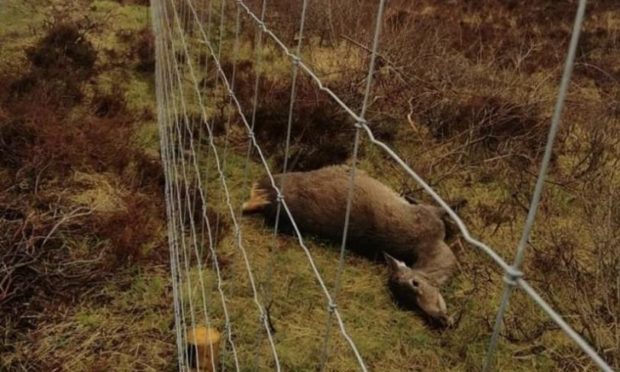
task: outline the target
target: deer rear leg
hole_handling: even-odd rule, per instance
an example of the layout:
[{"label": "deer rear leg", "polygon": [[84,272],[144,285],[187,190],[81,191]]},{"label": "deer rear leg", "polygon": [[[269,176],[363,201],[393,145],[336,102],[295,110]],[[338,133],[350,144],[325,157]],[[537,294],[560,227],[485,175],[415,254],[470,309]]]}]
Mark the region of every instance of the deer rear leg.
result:
[{"label": "deer rear leg", "polygon": [[268,191],[258,188],[258,184],[254,183],[251,190],[250,195],[250,199],[242,204],[242,214],[249,214],[261,212],[266,206],[270,204],[268,197]]}]

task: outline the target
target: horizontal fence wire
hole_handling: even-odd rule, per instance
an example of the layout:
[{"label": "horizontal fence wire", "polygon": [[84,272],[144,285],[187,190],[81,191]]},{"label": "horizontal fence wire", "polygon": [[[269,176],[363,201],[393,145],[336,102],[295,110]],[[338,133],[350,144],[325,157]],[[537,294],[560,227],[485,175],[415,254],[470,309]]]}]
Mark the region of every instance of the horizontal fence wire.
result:
[{"label": "horizontal fence wire", "polygon": [[[184,210],[180,195],[180,183],[185,179],[179,176],[177,156],[179,152],[176,147],[176,143],[181,139],[175,135],[174,129],[179,125],[175,116],[175,120],[170,120],[171,125],[164,129],[163,135],[168,147],[167,155],[169,163],[169,176],[171,180],[171,190],[172,196],[171,213],[173,225],[173,240],[175,244],[175,251],[174,256],[178,279],[177,279],[180,295],[181,322],[182,326],[182,338],[186,341],[188,337],[186,332],[188,327],[196,328],[195,314],[191,292],[193,287],[189,270],[189,264],[187,258],[186,238],[184,232]],[[162,62],[162,67],[167,78],[164,82],[164,91],[163,96],[165,116],[169,119],[174,114],[176,102],[174,93],[175,85],[172,72],[170,66],[169,57]],[[181,343],[180,370],[188,369],[190,364],[184,343]],[[185,282],[188,294],[187,303],[183,298],[182,294],[183,286],[183,273],[185,277]],[[188,309],[190,322],[188,323],[186,314]],[[184,308],[186,303],[189,309]],[[168,53],[168,48],[163,49]],[[163,40],[169,41],[168,37]]]},{"label": "horizontal fence wire", "polygon": [[[175,145],[171,152],[173,175],[176,183],[176,196],[179,218],[179,228],[182,241],[183,260],[185,267],[185,273],[187,280],[187,287],[192,329],[196,329],[198,323],[195,319],[192,294],[193,287],[191,279],[190,266],[191,268],[191,253],[187,254],[187,245],[193,246],[196,257],[202,301],[202,308],[205,319],[205,323],[209,328],[211,324],[208,313],[206,302],[206,290],[202,272],[202,268],[201,261],[197,246],[195,228],[192,215],[190,208],[191,202],[189,190],[187,182],[187,171],[185,162],[182,156],[177,158],[177,148]],[[178,109],[173,98],[171,101],[172,110],[167,114],[173,116],[173,127],[169,133],[169,137],[176,138],[182,149],[184,140],[179,126],[178,115]],[[174,69],[176,74],[172,73],[170,61],[170,58],[165,58],[165,66],[168,70],[170,80],[168,81],[171,91],[173,91],[175,84],[173,76],[178,76],[178,66],[175,60]],[[191,239],[190,243],[186,243],[184,231],[185,221],[183,216],[189,216],[191,231],[190,233]],[[189,359],[190,355],[184,351],[185,346],[182,346],[183,358],[188,366],[192,364]],[[213,346],[210,345],[212,367],[215,368],[215,360],[213,357]],[[183,176],[179,177],[178,167],[177,163],[180,161]],[[201,361],[196,357],[194,363],[197,368],[200,368]],[[185,203],[182,203],[181,192],[184,192],[185,199]],[[181,188],[178,184],[179,180],[183,183],[183,190],[178,190]],[[164,94],[164,100],[169,97]],[[177,80],[177,87],[181,87]],[[170,108],[166,103],[166,108]]]},{"label": "horizontal fence wire", "polygon": [[[335,307],[332,297],[319,271],[309,250],[305,244],[302,235],[286,202],[282,196],[281,190],[277,187],[274,176],[270,169],[265,156],[253,132],[250,124],[244,114],[239,101],[232,90],[231,85],[224,71],[212,45],[199,21],[198,13],[192,1],[186,0],[189,6],[199,27],[199,30],[202,35],[204,44],[206,45],[221,77],[225,88],[232,99],[243,123],[248,131],[248,135],[254,147],[257,152],[266,171],[271,184],[274,189],[278,194],[278,198],[282,200],[282,206],[290,220],[299,243],[306,255],[317,280],[323,291],[328,301],[328,309],[333,309],[333,311],[342,334],[352,350],[360,367],[364,371],[368,370],[354,342],[345,329],[344,322],[340,313]],[[209,121],[205,113],[204,121]],[[241,2],[236,3],[246,5]],[[236,217],[232,218],[236,221]]]},{"label": "horizontal fence wire", "polygon": [[[524,258],[525,249],[529,241],[530,235],[533,228],[553,150],[554,141],[558,131],[565,100],[569,87],[580,33],[586,9],[587,0],[580,0],[576,14],[572,33],[560,86],[544,153],[528,213],[520,240],[517,247],[514,261],[512,265],[512,272],[506,272],[504,289],[502,295],[487,353],[483,367],[483,371],[489,371],[493,362],[500,331],[508,302],[515,285],[519,284],[518,280],[523,274],[519,271]],[[607,367],[602,359],[580,338],[575,338],[576,332],[567,333],[603,370]],[[540,295],[533,296],[526,291],[535,302],[542,306]],[[558,321],[559,317],[550,316],[558,325],[562,326]]]},{"label": "horizontal fence wire", "polygon": [[[476,247],[484,253],[503,270],[507,281],[520,288],[590,357],[598,367],[607,372],[612,369],[581,336],[570,327],[556,311],[522,278],[522,274],[518,269],[522,256],[523,248],[526,244],[542,189],[546,173],[547,155],[552,152],[553,138],[559,124],[562,103],[568,87],[574,55],[573,49],[577,44],[579,31],[582,23],[586,0],[580,0],[559,96],[555,111],[545,154],[525,229],[514,265],[509,264],[489,246],[472,236],[465,224],[455,211],[447,204],[431,186],[427,183],[387,144],[377,139],[364,118],[364,109],[359,115],[340,98],[336,93],[326,86],[314,71],[301,59],[299,47],[293,53],[274,32],[267,27],[262,17],[257,16],[243,0],[230,1],[236,4],[256,25],[261,33],[268,36],[290,60],[295,74],[298,70],[302,71],[345,112],[356,122],[356,133],[363,132],[371,143],[383,151],[394,161],[442,207],[457,225],[465,241]],[[188,12],[188,23],[193,18],[198,27],[202,42],[208,49],[218,74],[247,131],[250,143],[257,153],[270,181],[272,187],[277,193],[279,204],[291,222],[296,237],[308,260],[318,282],[327,300],[329,310],[333,312],[341,333],[351,348],[362,370],[367,370],[364,362],[355,344],[347,332],[341,315],[336,306],[334,295],[327,288],[305,243],[296,222],[270,169],[264,154],[234,92],[233,88],[221,65],[219,49],[216,54],[209,37],[210,30],[206,33],[201,21],[204,17],[204,10],[201,18],[192,0],[182,0],[182,9]],[[213,151],[220,178],[235,229],[238,247],[242,252],[253,289],[255,301],[260,312],[272,349],[277,370],[279,367],[277,353],[264,313],[264,308],[258,299],[250,264],[242,244],[241,231],[236,218],[210,127],[206,124],[209,145]],[[202,110],[204,123],[209,123],[192,64],[191,59],[174,4],[174,0],[169,0],[174,12],[175,22],[187,60],[187,66]],[[167,177],[175,177],[170,166],[164,163],[169,190],[175,189],[174,184]],[[181,311],[175,310],[175,319],[178,328],[183,322]],[[174,285],[178,272],[177,261],[171,264]],[[174,154],[174,150],[163,149],[171,145],[162,139],[161,145],[163,152]],[[166,124],[161,119],[165,114],[160,109],[160,130],[165,131]],[[154,11],[154,22],[164,23],[161,15]],[[179,243],[170,237],[171,250],[176,250]],[[169,221],[174,218],[174,208],[169,207]],[[161,43],[160,48],[174,47],[173,43]],[[294,97],[294,83],[291,95],[291,111]],[[369,71],[369,81],[374,72],[371,64]],[[160,8],[163,0],[153,0]],[[177,329],[177,337],[187,337]],[[166,96],[158,91],[158,104],[162,104],[159,95]],[[182,297],[177,293],[175,301],[182,301]],[[161,34],[162,27],[153,26]],[[376,45],[373,45],[373,57],[376,52]],[[182,304],[175,304],[176,308],[183,308]],[[157,63],[161,63],[161,51]],[[157,79],[161,85],[162,76]],[[213,6],[209,0],[209,10]],[[221,292],[223,303],[225,295]],[[381,22],[380,13],[377,22]],[[169,229],[175,225],[169,223]],[[190,129],[190,145],[192,141]],[[166,198],[171,199],[167,192]],[[489,357],[493,354],[490,349]]]},{"label": "horizontal fence wire", "polygon": [[[257,287],[247,252],[243,244],[242,232],[233,208],[231,199],[225,176],[223,172],[220,158],[214,142],[214,138],[211,127],[208,124],[208,118],[206,112],[206,107],[203,101],[202,96],[189,51],[187,43],[174,1],[175,0],[171,0],[170,3],[174,18],[174,22],[179,33],[181,43],[186,60],[189,73],[199,106],[202,112],[203,121],[208,132],[208,142],[211,147],[219,176],[221,182],[225,193],[225,200],[230,212],[238,247],[242,254],[251,288],[253,293],[253,298],[260,314],[260,321],[265,329],[268,337],[277,371],[280,371],[279,359],[264,307],[259,298]],[[190,137],[190,150],[195,153],[193,146],[193,135],[189,126],[187,127]],[[199,21],[198,15],[190,1],[189,4],[198,23]],[[212,56],[217,60],[215,52],[211,47]],[[186,125],[189,125],[187,116],[186,119]],[[179,90],[182,97],[183,91]],[[181,102],[185,102],[182,98]]]},{"label": "horizontal fence wire", "polygon": [[[180,286],[178,276],[179,257],[177,241],[178,239],[177,228],[170,222],[169,231],[171,241],[171,267],[173,278],[173,294],[175,298],[175,321],[177,325],[177,346],[180,357],[180,371],[188,368],[188,360],[184,350],[185,346],[181,339],[187,340],[187,334],[181,334],[180,327],[185,331],[186,323],[184,316],[176,314],[183,311],[184,306],[182,296],[179,300]],[[166,113],[160,110],[160,131],[162,143],[162,157],[164,161],[167,185],[167,200],[173,183],[169,180],[174,179],[176,183],[180,177],[171,175],[172,170],[176,167],[176,153],[180,152],[178,148],[169,145],[168,141],[174,131],[180,136],[177,108],[173,103],[172,112]],[[198,187],[203,208],[202,215],[207,222],[209,246],[212,256],[216,273],[217,283],[225,319],[225,332],[232,350],[236,370],[240,369],[235,345],[232,339],[230,321],[224,293],[222,287],[222,281],[207,214],[206,213],[206,203],[203,189],[199,182]],[[173,73],[169,53],[163,58],[161,50],[158,56],[158,64],[159,76],[165,74],[162,70],[168,69],[166,81],[162,76],[159,83],[163,86],[158,92],[160,101],[159,108],[165,105],[166,95],[172,92],[174,82],[173,75],[177,77],[177,83],[181,84],[179,79],[180,71],[175,59]],[[206,324],[210,326],[206,304],[205,284],[203,278],[201,261],[197,249],[195,226],[192,215],[193,210],[189,212],[194,250],[198,264],[199,278]],[[169,52],[162,44],[165,38],[169,47],[173,38],[167,25],[162,19],[160,26],[155,31],[159,46],[165,52]],[[154,20],[167,13],[165,8],[160,7],[160,3],[153,5]],[[174,220],[175,201],[168,201],[166,206],[169,211],[169,221]],[[209,345],[211,353],[211,366],[215,368],[213,345]],[[191,307],[191,282],[188,275],[188,295]],[[195,153],[192,152],[196,173],[198,168],[195,162]],[[190,196],[185,182],[185,196]],[[176,118],[170,123],[164,122],[171,117]],[[182,209],[180,198],[176,207]],[[181,180],[186,181],[188,176],[184,176]],[[184,114],[184,121],[187,125],[187,118]],[[180,158],[184,168],[184,162],[182,156]],[[197,359],[196,363],[198,368],[200,363]],[[192,320],[192,326],[197,325]],[[183,233],[182,227],[178,229]],[[171,89],[168,93],[166,88]],[[186,264],[186,273],[188,268]]]},{"label": "horizontal fence wire", "polygon": [[[340,254],[333,292],[334,305],[340,292],[342,276],[344,265],[344,260],[353,198],[355,186],[355,180],[359,149],[362,125],[365,121],[365,115],[367,110],[373,79],[378,47],[385,0],[379,0],[379,5],[376,17],[372,48],[368,70],[364,95],[362,105],[359,116],[363,120],[359,123],[356,123],[356,127],[354,137],[353,151],[350,170],[350,178],[348,187],[343,230],[340,250]],[[333,311],[329,311],[326,329],[323,345],[323,349],[321,359],[321,371],[325,371],[328,358],[329,344],[331,332],[332,319]]]},{"label": "horizontal fence wire", "polygon": [[[181,321],[180,308],[179,287],[177,273],[177,266],[175,248],[175,243],[173,238],[174,230],[172,223],[173,219],[172,216],[171,179],[169,165],[169,148],[165,131],[165,123],[166,119],[164,111],[164,77],[162,64],[163,60],[162,54],[165,47],[163,44],[163,35],[161,29],[161,22],[158,22],[159,18],[159,10],[156,3],[151,8],[152,29],[155,36],[155,57],[158,62],[156,68],[156,95],[158,114],[158,128],[160,132],[160,140],[161,156],[165,179],[165,190],[164,190],[168,227],[167,231],[170,256],[171,277],[172,285],[177,351],[177,355],[182,356],[183,351],[181,330],[183,326]],[[179,357],[179,370],[185,369],[183,358]]]}]

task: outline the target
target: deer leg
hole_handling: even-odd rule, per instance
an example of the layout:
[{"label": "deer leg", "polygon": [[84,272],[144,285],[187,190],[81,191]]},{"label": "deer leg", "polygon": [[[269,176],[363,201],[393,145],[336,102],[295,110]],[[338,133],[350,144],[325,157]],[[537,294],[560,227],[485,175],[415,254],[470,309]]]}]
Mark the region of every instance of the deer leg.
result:
[{"label": "deer leg", "polygon": [[264,207],[270,204],[270,202],[268,199],[268,191],[261,189],[260,190],[255,182],[252,187],[249,200],[243,203],[242,208],[242,213],[245,214],[257,213],[263,210]]}]

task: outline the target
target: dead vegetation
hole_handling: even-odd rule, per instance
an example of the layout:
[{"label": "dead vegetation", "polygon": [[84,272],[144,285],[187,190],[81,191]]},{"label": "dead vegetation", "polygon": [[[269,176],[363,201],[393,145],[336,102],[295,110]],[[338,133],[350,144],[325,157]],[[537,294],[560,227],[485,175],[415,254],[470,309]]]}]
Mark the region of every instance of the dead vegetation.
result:
[{"label": "dead vegetation", "polygon": [[[137,39],[132,47],[133,51],[132,51],[138,60],[137,67],[136,67],[138,71],[146,73],[154,73],[155,69],[155,39],[150,28],[146,28],[137,34]],[[148,2],[144,5],[148,5]]]},{"label": "dead vegetation", "polygon": [[3,73],[0,97],[0,172],[2,181],[0,187],[0,299],[2,343],[0,369],[39,368],[50,365],[39,355],[29,355],[24,359],[7,358],[11,354],[18,355],[20,343],[27,339],[30,332],[54,317],[44,315],[52,308],[74,305],[87,297],[123,268],[145,261],[157,262],[166,257],[156,249],[165,241],[160,232],[165,222],[160,194],[163,186],[161,166],[158,159],[150,159],[134,142],[134,134],[141,116],[133,114],[128,109],[123,89],[115,85],[110,91],[99,89],[93,82],[100,72],[97,52],[90,40],[89,30],[74,22],[51,23],[39,40],[25,51],[28,63],[18,74]]},{"label": "dead vegetation", "polygon": [[[339,164],[347,160],[353,150],[350,140],[355,130],[351,118],[345,113],[317,88],[315,83],[306,76],[299,75],[296,86],[296,98],[291,125],[291,145],[288,162],[288,169],[303,171],[317,169],[327,165]],[[256,80],[254,63],[250,60],[242,60],[236,67],[236,94],[249,121],[254,116],[254,132],[261,146],[269,156],[277,169],[281,169],[283,165],[289,113],[291,81],[289,77],[278,75],[277,77],[261,76],[259,84],[259,96],[254,113],[253,84],[246,84]],[[373,119],[370,124],[378,139],[390,141],[394,139],[394,120],[384,113],[372,111],[369,116]],[[219,109],[220,114],[214,118],[215,135],[224,130],[228,116],[224,113],[226,106],[222,105]],[[361,101],[363,96],[353,85],[344,95],[348,101]],[[223,65],[223,69],[227,74],[232,72],[232,65],[229,61]],[[233,116],[236,125],[240,125],[238,118]],[[346,74],[343,79],[355,78]],[[243,137],[235,142],[245,142]],[[260,160],[255,156],[254,161]]]},{"label": "dead vegetation", "polygon": [[[163,204],[164,179],[158,157],[142,151],[134,143],[140,122],[153,120],[154,112],[131,109],[130,84],[121,84],[134,73],[149,77],[153,70],[153,38],[147,25],[108,32],[124,49],[92,41],[103,25],[63,16],[67,8],[53,8],[48,27],[25,52],[22,69],[0,73],[0,255],[0,332],[0,369],[123,369],[113,362],[127,346],[125,324],[134,321],[152,325],[137,329],[125,366],[157,360],[157,366],[169,366],[174,360],[170,329],[170,295],[166,281],[152,287],[120,272],[134,265],[141,270],[166,259]],[[575,9],[575,1],[499,1],[444,3],[388,1],[368,117],[370,127],[449,200],[468,199],[468,206],[460,212],[473,232],[510,260],[524,220],[548,127]],[[573,80],[535,233],[528,250],[524,269],[530,282],[614,368],[618,368],[619,257],[618,122],[620,117],[619,16],[613,0],[590,1]],[[452,243],[461,271],[445,298],[457,311],[455,328],[440,334],[412,321],[410,315],[391,308],[379,281],[385,277],[381,269],[354,257],[348,258],[341,306],[373,370],[389,370],[406,365],[419,370],[478,369],[492,326],[502,281],[500,272],[457,237]],[[361,107],[376,3],[367,1],[317,1],[310,4],[303,57],[353,109]],[[295,242],[283,238],[277,242],[276,279],[281,288],[270,309],[285,365],[295,369],[315,366],[317,330],[302,327],[324,317],[317,308],[323,303]],[[268,42],[262,47],[263,65],[254,64],[255,28],[244,18],[242,55],[237,65],[236,93],[247,118],[252,118],[253,86],[257,71],[261,72],[255,127],[256,137],[276,170],[283,165],[290,90],[289,64]],[[502,338],[498,368],[503,370],[562,369],[573,371],[591,368],[591,362],[520,292],[511,301]],[[289,170],[310,170],[349,159],[355,124],[302,73],[298,81]],[[229,172],[234,201],[244,200],[240,173],[247,149],[247,137],[235,110],[223,102],[221,82],[213,77],[213,66],[201,43],[192,52],[199,68],[211,68],[200,84],[211,93],[209,115],[218,146],[231,137]],[[219,262],[235,314],[235,325],[251,334],[255,326],[243,268],[231,242],[231,225],[222,208],[208,208],[207,216],[220,248]],[[428,201],[418,185],[369,145],[361,145],[361,167],[417,199]],[[302,1],[269,1],[267,24],[293,46]],[[258,268],[272,264],[266,257],[273,238],[260,227],[246,226],[252,260]],[[192,110],[187,119],[203,151],[208,148],[202,115]],[[337,257],[310,241],[322,270],[332,274]],[[255,338],[248,340],[239,332],[239,345],[247,360],[255,361]],[[353,365],[343,351],[332,358],[334,369],[346,370]],[[222,49],[227,77],[232,73],[230,49]],[[202,222],[202,205],[194,197],[193,220]],[[75,350],[86,362],[78,367],[70,363]],[[215,192],[208,201],[217,207],[222,195]],[[80,311],[70,323],[59,314]],[[232,30],[225,30],[224,45],[230,47]],[[118,0],[119,4],[146,4],[140,0]],[[186,63],[187,57],[177,49],[177,62]],[[102,79],[113,68],[123,73]],[[250,1],[253,10],[260,10],[260,1]],[[88,332],[106,335],[94,341]],[[119,84],[97,84],[106,78]]]},{"label": "dead vegetation", "polygon": [[[448,197],[468,195],[476,201],[464,211],[465,219],[495,246],[505,246],[505,256],[510,258],[527,208],[546,138],[576,8],[575,2],[530,1],[506,2],[490,0],[483,7],[469,2],[441,5],[426,0],[413,7],[406,1],[391,1],[386,8],[370,111],[378,114],[369,121],[377,127],[386,123],[385,117],[398,118],[388,125],[391,136],[385,139],[425,178]],[[618,181],[618,109],[620,93],[619,64],[613,60],[620,58],[618,13],[611,1],[590,2],[573,77],[573,84],[564,113],[536,233],[528,249],[527,274],[544,295],[611,364],[618,367],[617,315],[620,303],[617,278],[620,253],[614,230]],[[337,65],[330,70],[312,58],[326,49],[339,56],[342,50],[368,57],[376,4],[368,2],[346,1],[335,4],[320,3],[309,9],[304,44],[306,60],[346,102],[354,107],[361,100],[354,83],[365,80],[366,63]],[[514,353],[515,358],[548,356],[561,368],[576,370],[588,365],[588,360],[565,343],[561,352],[544,346],[560,337],[556,326],[540,315],[526,297],[517,297],[506,320],[505,340],[515,345],[526,343],[537,345]],[[297,137],[296,146],[340,160],[349,157],[352,123],[342,121],[342,137],[330,130],[332,143],[348,152],[339,155],[319,146],[320,130],[307,124],[312,138]],[[270,3],[269,26],[279,35],[295,35],[301,1]],[[277,106],[272,102],[288,102],[288,91],[270,86],[261,97],[256,125],[260,134],[261,110]],[[386,164],[364,146],[362,158],[384,175]],[[313,94],[300,93],[300,116],[313,122],[312,112],[304,111],[304,98]],[[463,271],[475,271],[472,257],[464,250]],[[416,185],[409,180],[402,183],[406,191],[423,198]],[[492,311],[471,316],[492,325]],[[277,134],[262,135],[260,144],[271,145]],[[331,106],[323,93],[317,93],[320,108]],[[282,132],[285,125],[281,120],[272,133]],[[275,123],[274,115],[266,115],[266,122]],[[330,116],[342,115],[336,106]],[[393,168],[389,173],[406,180]],[[253,2],[253,9],[259,11],[260,2]],[[277,153],[280,144],[267,153]],[[335,81],[329,77],[340,73]]]}]

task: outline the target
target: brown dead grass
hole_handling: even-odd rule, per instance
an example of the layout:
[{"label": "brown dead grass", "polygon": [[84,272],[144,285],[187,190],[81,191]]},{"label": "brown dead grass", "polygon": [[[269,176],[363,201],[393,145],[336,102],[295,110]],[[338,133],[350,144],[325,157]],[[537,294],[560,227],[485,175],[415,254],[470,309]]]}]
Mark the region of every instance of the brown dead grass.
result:
[{"label": "brown dead grass", "polygon": [[166,257],[157,249],[165,243],[163,232],[165,224],[161,194],[163,187],[161,166],[158,159],[147,155],[133,142],[138,122],[144,115],[135,115],[128,110],[124,90],[117,86],[108,91],[101,90],[92,83],[98,74],[97,54],[86,30],[78,23],[52,23],[38,42],[26,50],[29,63],[19,74],[2,74],[2,85],[5,89],[0,90],[0,169],[3,180],[0,203],[0,261],[5,270],[0,275],[0,312],[2,316],[1,368],[42,368],[49,365],[41,356],[19,357],[20,342],[27,340],[30,331],[49,319],[41,316],[49,310],[73,305],[124,267],[149,261],[158,262]]},{"label": "brown dead grass", "polygon": [[[463,214],[470,229],[509,259],[525,218],[553,110],[576,9],[576,2],[538,1],[498,1],[445,3],[422,1],[414,5],[405,0],[389,2],[386,7],[375,82],[371,95],[370,110],[395,118],[390,145],[445,198],[466,197],[470,202]],[[615,367],[620,361],[611,351],[619,348],[613,337],[618,327],[617,281],[606,279],[617,274],[616,214],[615,191],[618,185],[618,113],[620,90],[618,75],[620,16],[613,0],[590,3],[568,97],[535,232],[530,243],[525,268],[527,275],[548,301]],[[508,370],[525,366],[530,359],[532,368],[558,368],[577,370],[592,365],[521,293],[512,301],[502,340],[505,346],[499,368]],[[331,10],[335,23],[329,33],[335,36],[334,51],[349,48],[367,57],[377,4],[343,1],[330,7],[321,1],[308,13],[325,22],[320,26],[309,21],[305,50],[326,48],[320,44]],[[476,287],[477,298],[452,336],[468,346],[479,339],[466,336],[491,327],[497,302],[480,300],[497,296],[485,272],[494,268],[480,266],[480,257],[466,246],[459,251],[462,269],[452,301],[464,300],[463,287]],[[363,147],[362,164],[384,179],[401,180],[402,188],[423,199],[422,189],[370,147]],[[365,79],[365,63],[348,64],[346,60],[321,73],[325,77],[347,71],[346,78],[329,85],[354,108],[360,96],[351,93],[351,86]],[[270,25],[278,35],[293,35],[297,24],[283,9],[290,4],[297,12],[301,2],[275,1]],[[459,355],[465,359],[477,355],[481,360],[484,350]],[[260,2],[253,2],[256,10]]]}]

